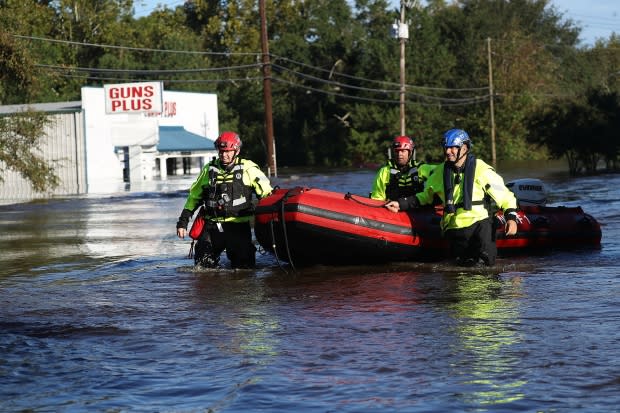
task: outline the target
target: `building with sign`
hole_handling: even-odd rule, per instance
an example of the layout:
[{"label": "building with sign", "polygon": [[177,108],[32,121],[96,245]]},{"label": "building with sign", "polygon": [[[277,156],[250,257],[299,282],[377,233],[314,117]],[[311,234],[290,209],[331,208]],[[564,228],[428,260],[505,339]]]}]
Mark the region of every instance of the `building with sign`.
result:
[{"label": "building with sign", "polygon": [[0,106],[0,116],[6,116],[28,108],[48,113],[52,121],[45,129],[46,138],[41,148],[42,157],[52,163],[61,180],[61,186],[48,194],[33,193],[29,183],[16,173],[8,170],[0,187],[0,201],[6,202],[51,196],[96,193],[102,194],[120,192],[153,181],[164,180],[175,175],[197,174],[204,165],[218,153],[212,144],[219,134],[218,124],[217,96],[213,94],[167,91],[161,90],[159,82],[138,84],[109,85],[103,88],[85,87],[81,90],[82,101],[27,105]]}]

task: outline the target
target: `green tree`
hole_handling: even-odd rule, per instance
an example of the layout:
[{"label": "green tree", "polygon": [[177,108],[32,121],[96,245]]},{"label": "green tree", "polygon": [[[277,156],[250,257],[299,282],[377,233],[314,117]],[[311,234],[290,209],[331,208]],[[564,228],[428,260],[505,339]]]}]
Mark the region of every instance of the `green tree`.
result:
[{"label": "green tree", "polygon": [[[558,70],[558,56],[576,43],[578,31],[569,23],[561,23],[561,18],[546,0],[520,0],[516,1],[494,0],[464,0],[443,8],[437,9],[435,13],[440,22],[444,38],[450,43],[450,48],[458,63],[455,67],[452,80],[454,87],[470,87],[474,85],[489,85],[488,57],[489,47],[488,39],[492,39],[491,48],[495,96],[497,143],[497,159],[529,159],[534,153],[525,138],[527,131],[524,127],[524,119],[544,101],[543,96],[560,93],[560,85],[557,80],[562,74],[562,70]],[[470,131],[474,137],[482,137],[476,149],[486,157],[490,156],[490,139],[491,135],[489,105],[487,104],[452,109],[455,126],[462,126]]]},{"label": "green tree", "polygon": [[[0,178],[3,182],[4,170],[12,170],[19,173],[32,184],[33,189],[40,192],[57,187],[59,183],[59,179],[55,173],[53,168],[41,155],[39,149],[45,137],[43,133],[44,127],[49,121],[45,114],[28,111],[9,116],[0,117],[0,173]],[[16,99],[20,97],[28,101],[32,95],[37,81],[32,77],[30,69],[32,65],[29,55],[14,42],[12,37],[0,30],[0,101]]]},{"label": "green tree", "polygon": [[536,113],[529,119],[531,132],[527,139],[542,147],[546,147],[557,158],[564,157],[568,160],[570,174],[575,175],[583,172],[590,174],[597,173],[600,161],[605,161],[608,170],[614,170],[617,166],[620,153],[620,142],[617,138],[617,129],[620,125],[620,99],[618,93],[609,93],[593,90],[588,92],[587,101],[575,100],[570,102],[558,101],[546,107],[544,111]]},{"label": "green tree", "polygon": [[578,66],[580,70],[578,74],[579,80],[575,83],[583,88],[584,94],[587,94],[587,91],[599,89],[609,93],[616,92],[620,92],[620,36],[613,34],[608,41],[598,40],[592,48],[578,51],[577,54],[581,60]]},{"label": "green tree", "polygon": [[[56,188],[59,184],[59,179],[52,165],[42,157],[39,149],[45,137],[42,132],[46,124],[51,122],[45,113],[30,111],[25,111],[9,116],[0,117],[0,172],[4,173],[5,170],[14,170],[31,183],[33,189],[40,192]],[[3,182],[2,174],[0,178]]]},{"label": "green tree", "polygon": [[27,52],[16,43],[11,35],[3,31],[0,31],[0,103],[9,104],[30,101],[32,92],[37,80],[27,68],[32,65],[31,59]]}]

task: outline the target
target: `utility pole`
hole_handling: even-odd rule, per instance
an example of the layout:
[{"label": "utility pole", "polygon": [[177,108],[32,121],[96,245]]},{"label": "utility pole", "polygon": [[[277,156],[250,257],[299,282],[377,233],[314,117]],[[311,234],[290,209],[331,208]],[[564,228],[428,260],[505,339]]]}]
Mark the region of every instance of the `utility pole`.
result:
[{"label": "utility pole", "polygon": [[400,43],[400,121],[400,134],[405,136],[406,132],[405,110],[406,90],[405,61],[405,45],[409,37],[409,32],[408,25],[405,20],[405,12],[407,8],[414,8],[417,4],[418,0],[400,0],[400,18],[393,26]]},{"label": "utility pole", "polygon": [[275,146],[275,142],[273,134],[272,104],[271,83],[271,73],[267,33],[265,3],[265,0],[259,0],[259,11],[261,23],[261,33],[263,81],[264,108],[265,114],[265,138],[267,150],[268,164],[268,176],[271,176],[271,172],[277,178],[277,172]]},{"label": "utility pole", "polygon": [[405,18],[406,0],[400,0],[400,20],[398,24],[398,36],[400,44],[400,134],[404,136],[406,133],[405,110],[406,85],[405,78],[405,45],[408,38],[408,26],[405,22]]},{"label": "utility pole", "polygon": [[492,67],[491,52],[491,37],[487,38],[488,62],[489,90],[490,115],[491,125],[491,140],[492,162],[493,167],[496,168],[496,152],[495,131],[494,108],[494,100],[493,77]]}]

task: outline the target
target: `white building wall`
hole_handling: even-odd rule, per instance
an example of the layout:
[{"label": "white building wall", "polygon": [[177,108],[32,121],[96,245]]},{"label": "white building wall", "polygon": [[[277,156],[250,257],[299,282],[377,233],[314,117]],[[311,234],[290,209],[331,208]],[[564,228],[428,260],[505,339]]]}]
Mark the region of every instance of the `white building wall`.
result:
[{"label": "white building wall", "polygon": [[122,163],[118,159],[114,150],[114,146],[126,146],[124,145],[115,145],[112,139],[113,123],[122,121],[127,124],[130,120],[128,114],[106,115],[103,88],[82,88],[82,104],[85,120],[85,130],[86,144],[88,193],[107,193],[120,192],[124,188]]},{"label": "white building wall", "polygon": [[155,170],[155,147],[159,141],[159,126],[182,126],[188,131],[212,140],[216,139],[219,133],[218,126],[217,95],[213,94],[163,91],[163,112],[106,114],[104,88],[83,87],[82,92],[82,102],[86,142],[88,193],[112,193],[125,190],[126,184],[123,180],[123,166],[115,152],[115,147],[129,147],[130,168],[129,173],[131,183],[151,180],[159,176]]},{"label": "white building wall", "polygon": [[156,151],[146,151],[142,152],[141,156],[142,174],[143,180],[149,181],[159,176],[156,166]]},{"label": "white building wall", "polygon": [[152,119],[154,118],[158,120],[158,126],[183,126],[188,131],[207,138],[213,141],[219,136],[219,124],[217,104],[217,94],[211,94],[169,91],[163,91],[163,112],[159,113],[142,113],[143,119]]}]

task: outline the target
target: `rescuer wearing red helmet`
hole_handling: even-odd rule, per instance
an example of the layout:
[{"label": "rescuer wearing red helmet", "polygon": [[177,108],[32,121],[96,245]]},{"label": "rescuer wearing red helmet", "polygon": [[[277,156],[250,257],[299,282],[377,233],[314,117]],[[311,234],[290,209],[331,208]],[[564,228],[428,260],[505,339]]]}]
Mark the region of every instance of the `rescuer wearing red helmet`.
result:
[{"label": "rescuer wearing red helmet", "polygon": [[437,196],[444,207],[440,225],[445,238],[450,241],[451,253],[457,265],[470,266],[478,264],[480,260],[487,266],[494,265],[497,253],[493,220],[494,211],[487,200],[492,199],[498,207],[503,210],[507,236],[517,234],[517,202],[513,193],[505,186],[503,178],[488,164],[474,156],[471,151],[472,143],[468,133],[460,129],[450,129],[444,133],[442,143],[446,160],[438,165],[427,181],[423,192],[386,203],[386,208],[394,212],[431,204]]},{"label": "rescuer wearing red helmet", "polygon": [[372,199],[385,200],[394,200],[408,196],[414,195],[424,189],[424,183],[428,178],[436,166],[429,164],[415,161],[415,145],[412,139],[407,136],[398,136],[394,138],[391,146],[393,155],[393,159],[389,159],[386,165],[383,166],[377,171],[370,196]]},{"label": "rescuer wearing red helmet", "polygon": [[210,268],[219,266],[220,254],[225,251],[232,268],[253,268],[255,264],[255,255],[256,249],[252,241],[250,220],[254,214],[254,206],[252,202],[252,193],[259,199],[272,193],[272,187],[268,178],[253,161],[239,157],[242,143],[238,133],[227,131],[220,134],[214,143],[219,156],[204,167],[191,187],[185,204],[176,226],[178,237],[183,238],[187,235],[187,226],[195,211],[202,205],[201,213],[207,222],[197,241],[194,258],[195,264],[203,267]]}]

